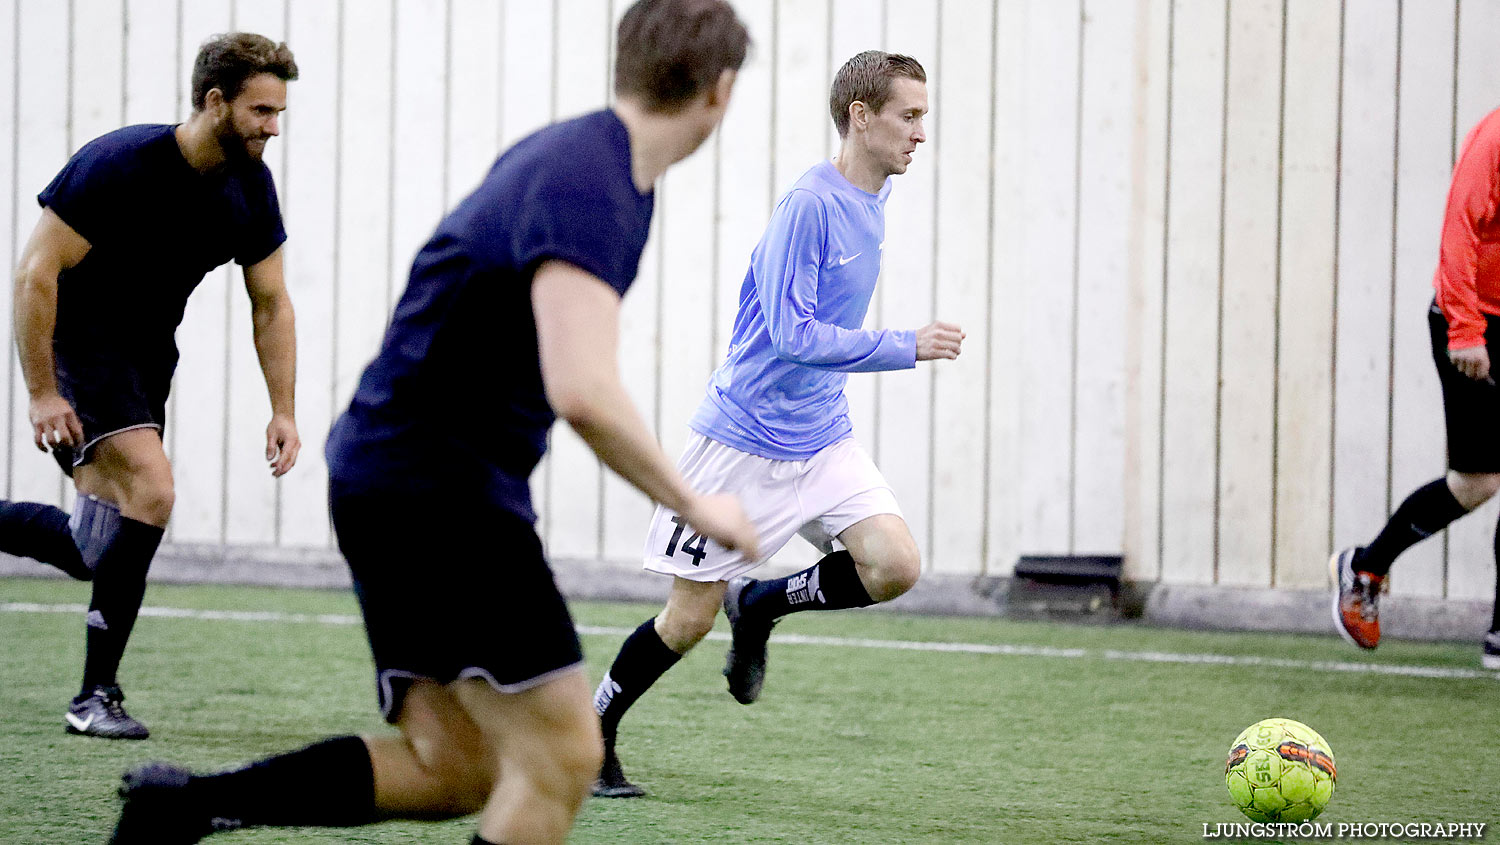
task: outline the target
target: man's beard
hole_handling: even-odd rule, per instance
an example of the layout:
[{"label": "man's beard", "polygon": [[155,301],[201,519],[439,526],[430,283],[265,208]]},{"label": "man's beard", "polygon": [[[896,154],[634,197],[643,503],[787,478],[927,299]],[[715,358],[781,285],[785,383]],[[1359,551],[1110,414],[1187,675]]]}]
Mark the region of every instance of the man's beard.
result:
[{"label": "man's beard", "polygon": [[260,155],[251,151],[250,142],[256,139],[247,139],[237,131],[233,124],[232,118],[227,118],[217,127],[216,138],[224,153],[227,166],[238,166],[260,160]]}]

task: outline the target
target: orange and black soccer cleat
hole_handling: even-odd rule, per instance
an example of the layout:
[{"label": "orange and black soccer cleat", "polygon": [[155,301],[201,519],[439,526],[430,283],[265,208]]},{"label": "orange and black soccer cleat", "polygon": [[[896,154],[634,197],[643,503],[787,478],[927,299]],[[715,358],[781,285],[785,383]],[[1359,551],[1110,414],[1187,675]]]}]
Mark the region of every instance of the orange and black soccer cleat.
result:
[{"label": "orange and black soccer cleat", "polygon": [[1366,650],[1378,647],[1380,637],[1379,612],[1379,598],[1386,576],[1355,570],[1352,564],[1359,548],[1350,547],[1332,554],[1329,564],[1334,581],[1332,610],[1336,628],[1347,641]]}]

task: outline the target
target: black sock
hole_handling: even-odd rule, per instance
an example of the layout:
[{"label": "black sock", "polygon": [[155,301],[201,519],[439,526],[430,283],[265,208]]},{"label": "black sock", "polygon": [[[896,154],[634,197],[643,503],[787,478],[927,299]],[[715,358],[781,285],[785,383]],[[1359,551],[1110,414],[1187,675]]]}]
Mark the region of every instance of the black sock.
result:
[{"label": "black sock", "polygon": [[1490,629],[1492,631],[1500,631],[1500,523],[1497,523],[1494,548],[1497,565],[1496,594],[1493,610],[1492,623]]},{"label": "black sock", "polygon": [[827,555],[812,567],[784,578],[757,581],[745,590],[741,599],[742,611],[768,619],[775,619],[790,613],[808,610],[828,610],[864,607],[875,603],[860,580],[856,564],[848,551],[842,550]]},{"label": "black sock", "polygon": [[1396,558],[1409,547],[1435,533],[1468,512],[1453,495],[1444,479],[1440,478],[1416,490],[1405,499],[1373,542],[1355,557],[1353,564],[1355,570],[1385,576]]},{"label": "black sock", "polygon": [[147,570],[164,533],[162,528],[122,516],[115,531],[102,550],[95,568],[91,603],[87,617],[85,668],[81,696],[87,696],[97,686],[114,686],[119,665],[144,597]]},{"label": "black sock", "polygon": [[600,715],[603,734],[607,743],[613,744],[620,720],[629,707],[654,684],[656,680],[680,660],[681,656],[664,643],[654,628],[654,617],[642,624],[627,638],[609,670],[599,684],[594,699],[595,710]]},{"label": "black sock", "polygon": [[380,820],[376,809],[373,765],[364,741],[354,735],[326,739],[312,745],[218,774],[191,777],[188,787],[189,799],[211,817],[235,820],[246,826],[302,826],[347,827],[365,825]]},{"label": "black sock", "polygon": [[13,502],[0,500],[0,551],[17,556],[31,558],[59,569],[73,578],[86,581],[92,578],[92,570],[86,566],[71,533],[68,513],[54,506],[31,502]]}]

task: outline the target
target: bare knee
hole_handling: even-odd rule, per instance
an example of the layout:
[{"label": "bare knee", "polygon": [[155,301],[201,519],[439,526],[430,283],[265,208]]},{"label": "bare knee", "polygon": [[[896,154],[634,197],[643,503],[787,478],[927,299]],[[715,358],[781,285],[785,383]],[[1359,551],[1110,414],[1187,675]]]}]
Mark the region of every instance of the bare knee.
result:
[{"label": "bare knee", "polygon": [[[655,627],[658,635],[667,646],[679,654],[684,654],[704,638],[712,629],[715,619],[716,613],[703,613],[698,609],[669,605],[656,618]],[[711,609],[717,611],[717,605]]]},{"label": "bare knee", "polygon": [[722,582],[697,582],[675,577],[672,589],[665,607],[655,620],[656,632],[667,646],[679,654],[684,654],[704,638],[712,628],[721,605],[726,584]]},{"label": "bare knee", "polygon": [[449,689],[430,681],[420,681],[407,693],[399,718],[400,735],[366,739],[376,773],[376,804],[387,812],[400,817],[443,818],[471,814],[484,806],[498,776],[499,757],[479,726],[470,718]]},{"label": "bare knee", "polygon": [[896,514],[880,514],[860,521],[841,532],[838,538],[848,551],[857,565],[860,578],[870,598],[877,602],[889,601],[905,593],[914,586],[920,574],[921,564],[920,552],[904,520]]},{"label": "bare knee", "polygon": [[442,735],[431,737],[402,736],[426,778],[438,787],[431,805],[435,817],[443,817],[467,815],[482,809],[493,789],[497,773],[493,756],[477,737],[465,738]]},{"label": "bare knee", "polygon": [[160,527],[166,526],[175,503],[175,488],[169,465],[164,461],[132,461],[118,454],[110,454],[109,458],[80,467],[74,474],[79,495],[92,495],[115,505],[123,516]]},{"label": "bare knee", "polygon": [[1448,485],[1455,498],[1468,510],[1472,510],[1484,504],[1500,490],[1500,473],[1466,473],[1450,471],[1447,478]]},{"label": "bare knee", "polygon": [[920,554],[914,543],[903,543],[896,545],[878,559],[862,568],[861,578],[871,598],[877,602],[889,601],[909,591],[916,583],[920,575],[921,565]]},{"label": "bare knee", "polygon": [[175,503],[175,487],[169,471],[152,471],[140,474],[129,487],[126,499],[121,505],[122,513],[136,520],[163,527],[168,522]]},{"label": "bare knee", "polygon": [[170,462],[163,451],[159,433],[153,429],[139,428],[125,431],[107,437],[95,447],[92,460],[79,467],[74,474],[79,494],[93,495],[117,505],[125,517],[162,527],[167,524],[176,500]]}]

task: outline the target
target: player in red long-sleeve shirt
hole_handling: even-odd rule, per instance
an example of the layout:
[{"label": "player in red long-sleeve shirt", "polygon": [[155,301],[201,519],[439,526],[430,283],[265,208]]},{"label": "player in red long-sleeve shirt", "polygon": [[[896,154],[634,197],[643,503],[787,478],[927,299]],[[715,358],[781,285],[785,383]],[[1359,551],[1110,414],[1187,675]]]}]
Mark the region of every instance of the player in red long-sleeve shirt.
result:
[{"label": "player in red long-sleeve shirt", "polygon": [[[1468,135],[1455,169],[1447,203],[1434,286],[1437,291],[1428,316],[1434,359],[1442,387],[1449,457],[1447,474],[1410,494],[1370,545],[1335,552],[1329,562],[1335,578],[1333,613],[1337,628],[1347,640],[1365,649],[1375,649],[1380,639],[1378,600],[1386,575],[1398,554],[1489,500],[1500,488],[1500,397],[1490,362],[1500,347],[1500,111],[1490,112]],[[1483,667],[1500,670],[1500,587],[1499,583],[1491,628],[1483,643]],[[1500,529],[1498,525],[1494,549],[1500,563]]]}]

